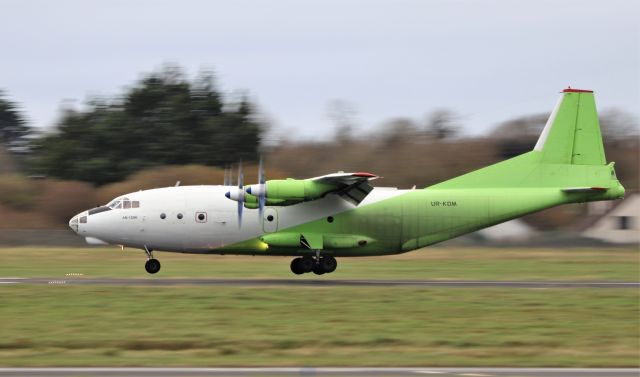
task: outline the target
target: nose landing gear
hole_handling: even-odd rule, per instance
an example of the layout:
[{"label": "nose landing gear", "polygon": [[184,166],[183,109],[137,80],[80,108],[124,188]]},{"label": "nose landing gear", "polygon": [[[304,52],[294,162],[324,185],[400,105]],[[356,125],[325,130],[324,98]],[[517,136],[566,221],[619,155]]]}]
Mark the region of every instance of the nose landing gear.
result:
[{"label": "nose landing gear", "polygon": [[334,272],[337,267],[337,262],[335,258],[331,256],[318,257],[319,255],[314,258],[310,256],[300,257],[293,259],[290,266],[293,273],[299,275],[306,273],[312,272],[317,275]]},{"label": "nose landing gear", "polygon": [[148,259],[145,264],[145,269],[148,273],[153,274],[157,273],[160,270],[161,266],[160,262],[156,259],[151,258],[153,259]]},{"label": "nose landing gear", "polygon": [[145,270],[150,274],[154,274],[158,272],[160,270],[161,266],[160,262],[157,259],[153,258],[153,250],[148,248],[145,244],[144,250],[148,258],[145,264]]}]

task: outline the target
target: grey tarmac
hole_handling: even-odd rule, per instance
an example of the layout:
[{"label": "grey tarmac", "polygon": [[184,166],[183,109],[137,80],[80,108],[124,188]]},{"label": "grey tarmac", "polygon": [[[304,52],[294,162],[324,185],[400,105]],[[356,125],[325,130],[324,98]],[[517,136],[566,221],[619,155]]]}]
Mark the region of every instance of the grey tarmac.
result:
[{"label": "grey tarmac", "polygon": [[479,280],[345,280],[320,280],[280,279],[230,279],[208,278],[161,278],[155,277],[139,278],[35,278],[0,277],[0,284],[80,285],[112,285],[143,286],[174,286],[181,285],[204,286],[298,286],[324,287],[341,286],[364,287],[379,287],[383,286],[400,287],[484,288],[534,288],[538,289],[553,288],[640,288],[640,282],[622,281],[501,281]]},{"label": "grey tarmac", "polygon": [[85,367],[83,368],[0,368],[0,376],[33,377],[51,376],[56,377],[78,376],[91,377],[149,377],[153,376],[164,377],[240,376],[390,376],[400,376],[481,377],[600,377],[637,377],[640,373],[640,369],[634,368],[489,368],[485,367],[445,368],[377,368],[373,367],[357,368],[322,367],[317,368],[311,367],[237,368],[114,368]]}]

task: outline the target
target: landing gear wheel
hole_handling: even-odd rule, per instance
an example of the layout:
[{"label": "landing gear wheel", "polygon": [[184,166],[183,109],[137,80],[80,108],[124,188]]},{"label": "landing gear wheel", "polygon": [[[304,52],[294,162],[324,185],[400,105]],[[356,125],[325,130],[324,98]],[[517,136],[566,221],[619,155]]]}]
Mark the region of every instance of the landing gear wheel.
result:
[{"label": "landing gear wheel", "polygon": [[304,273],[305,273],[304,267],[303,264],[303,258],[294,258],[291,262],[290,266],[291,270],[294,274],[300,275]]},{"label": "landing gear wheel", "polygon": [[156,259],[151,258],[150,260],[149,258],[145,264],[145,270],[150,274],[154,274],[158,272],[160,270],[161,266],[160,262]]},{"label": "landing gear wheel", "polygon": [[315,264],[314,258],[308,256],[306,257],[302,257],[299,263],[304,272],[307,273],[312,272]]},{"label": "landing gear wheel", "polygon": [[337,266],[337,262],[335,258],[331,256],[327,256],[320,258],[319,263],[320,267],[321,266],[325,273],[330,273],[336,270]]},{"label": "landing gear wheel", "polygon": [[313,269],[313,273],[317,275],[322,275],[326,272],[320,263],[315,263]]}]

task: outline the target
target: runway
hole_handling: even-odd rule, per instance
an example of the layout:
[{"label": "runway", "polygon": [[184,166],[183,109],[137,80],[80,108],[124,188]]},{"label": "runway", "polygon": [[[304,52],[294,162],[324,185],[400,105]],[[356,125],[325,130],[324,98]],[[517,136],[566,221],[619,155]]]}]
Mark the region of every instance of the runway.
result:
[{"label": "runway", "polygon": [[539,289],[552,288],[640,288],[640,282],[606,281],[502,281],[480,280],[371,280],[364,279],[338,280],[324,280],[320,277],[316,280],[300,279],[233,279],[199,278],[160,278],[156,277],[140,278],[88,278],[76,277],[54,278],[36,278],[0,277],[0,284],[77,285],[113,285],[136,286],[270,286],[294,286],[327,287],[347,286],[354,287],[429,287],[452,288],[535,288]]},{"label": "runway", "polygon": [[279,368],[0,368],[0,376],[33,377],[52,376],[56,377],[71,376],[96,377],[149,377],[153,376],[164,377],[238,376],[389,376],[410,376],[469,377],[611,377],[637,377],[640,373],[640,369],[628,368],[481,368],[335,368],[291,368],[281,367]]}]

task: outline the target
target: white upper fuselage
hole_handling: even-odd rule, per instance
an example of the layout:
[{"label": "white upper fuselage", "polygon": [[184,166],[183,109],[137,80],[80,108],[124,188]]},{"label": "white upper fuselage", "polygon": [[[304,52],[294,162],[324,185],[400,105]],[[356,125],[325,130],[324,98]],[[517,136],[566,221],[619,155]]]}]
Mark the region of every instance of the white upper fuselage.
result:
[{"label": "white upper fuselage", "polygon": [[[229,186],[177,186],[129,193],[118,198],[111,203],[109,209],[101,207],[102,211],[91,210],[80,213],[70,221],[70,225],[78,234],[91,240],[132,247],[169,251],[202,253],[207,252],[216,253],[218,249],[224,246],[255,238],[265,233],[269,233],[353,209],[355,205],[336,195],[330,194],[321,199],[289,206],[266,207],[261,220],[257,209],[243,209],[242,224],[239,224],[238,202],[225,198],[224,194],[229,190]],[[357,206],[359,207],[401,194],[407,191],[385,188],[376,188]],[[134,206],[118,204],[119,201],[137,202]]]}]

